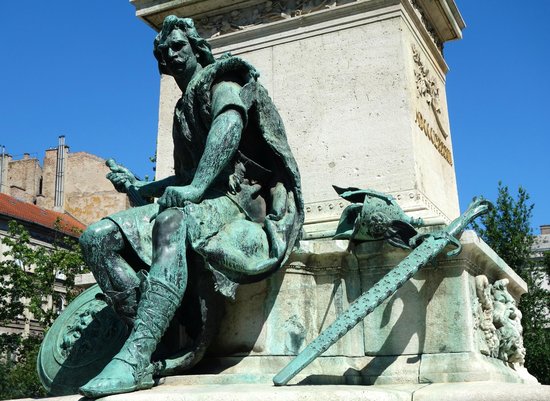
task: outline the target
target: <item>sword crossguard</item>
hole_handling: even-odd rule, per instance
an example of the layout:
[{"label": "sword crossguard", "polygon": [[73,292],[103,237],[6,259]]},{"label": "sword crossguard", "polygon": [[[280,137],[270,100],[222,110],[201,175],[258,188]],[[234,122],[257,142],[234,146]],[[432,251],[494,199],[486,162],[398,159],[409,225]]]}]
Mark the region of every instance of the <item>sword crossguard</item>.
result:
[{"label": "sword crossguard", "polygon": [[449,243],[457,248],[449,252],[447,256],[456,256],[461,250],[461,245],[457,237],[474,219],[487,212],[493,207],[491,203],[479,196],[473,200],[464,214],[452,221],[446,229],[433,233],[416,235],[411,238],[409,243],[412,247],[416,248],[395,267],[375,284],[352,303],[349,308],[336,318],[336,320],[315,339],[294,359],[273,378],[274,384],[278,386],[285,385],[294,377],[363,319],[386,299],[393,294],[419,270],[444,250]]}]

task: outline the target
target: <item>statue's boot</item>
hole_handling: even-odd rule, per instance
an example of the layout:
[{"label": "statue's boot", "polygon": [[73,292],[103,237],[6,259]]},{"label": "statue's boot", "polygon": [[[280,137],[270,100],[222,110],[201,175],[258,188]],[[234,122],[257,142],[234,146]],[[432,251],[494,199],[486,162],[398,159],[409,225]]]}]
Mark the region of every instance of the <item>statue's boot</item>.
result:
[{"label": "statue's boot", "polygon": [[150,359],[181,301],[185,289],[176,287],[171,283],[160,281],[149,276],[142,283],[142,293],[133,329],[129,337],[120,351],[104,369],[101,373],[80,388],[80,392],[87,397],[96,398],[112,394],[124,393],[153,387],[153,378],[154,368]]},{"label": "statue's boot", "polygon": [[123,291],[113,291],[107,290],[102,293],[97,293],[96,298],[104,301],[112,307],[120,318],[129,328],[133,327],[137,312],[138,298],[138,287],[133,287]]}]

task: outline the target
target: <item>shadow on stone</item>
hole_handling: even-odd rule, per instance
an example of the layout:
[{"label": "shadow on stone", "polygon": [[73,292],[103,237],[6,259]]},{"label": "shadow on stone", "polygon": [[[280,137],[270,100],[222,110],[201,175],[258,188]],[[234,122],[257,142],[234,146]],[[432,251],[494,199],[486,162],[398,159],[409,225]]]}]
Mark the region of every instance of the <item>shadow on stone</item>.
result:
[{"label": "shadow on stone", "polygon": [[234,301],[221,299],[220,301],[225,303],[225,315],[220,318],[220,335],[216,337],[206,352],[206,357],[189,372],[193,374],[215,374],[223,372],[238,364],[253,353],[261,353],[263,349],[258,340],[268,318],[271,313],[281,287],[285,272],[282,270],[267,279],[257,283],[240,285],[237,291],[237,295]]},{"label": "shadow on stone", "polygon": [[[364,384],[375,384],[383,376],[390,376],[397,375],[403,372],[387,372],[391,365],[395,363],[399,356],[410,355],[406,360],[406,364],[415,364],[419,366],[420,356],[423,352],[426,333],[426,315],[427,307],[444,278],[444,274],[431,274],[433,270],[427,269],[419,273],[426,277],[419,290],[411,281],[404,284],[402,288],[389,299],[383,310],[379,328],[382,329],[389,324],[395,303],[400,300],[403,308],[397,320],[393,325],[384,342],[372,360],[360,371]],[[417,336],[418,345],[415,350],[406,350],[415,335]],[[370,334],[366,333],[366,343]],[[427,305],[418,305],[423,302]]]}]

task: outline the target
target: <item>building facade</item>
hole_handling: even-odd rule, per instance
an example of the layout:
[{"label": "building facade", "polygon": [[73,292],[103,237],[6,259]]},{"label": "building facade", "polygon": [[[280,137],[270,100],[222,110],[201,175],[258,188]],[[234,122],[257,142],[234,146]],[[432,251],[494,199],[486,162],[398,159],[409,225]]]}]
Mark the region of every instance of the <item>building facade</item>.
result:
[{"label": "building facade", "polygon": [[105,177],[109,171],[104,159],[86,152],[69,153],[69,148],[64,142],[64,137],[59,137],[59,146],[46,150],[42,165],[38,159],[25,154],[22,159],[15,160],[8,154],[0,155],[0,162],[2,166],[0,177],[0,192],[25,202],[34,204],[45,209],[68,213],[86,225],[93,223],[105,216],[127,208],[129,204],[126,195],[118,193]]},{"label": "building facade", "polygon": [[[4,254],[9,248],[3,244],[3,239],[9,235],[9,221],[15,221],[24,226],[29,233],[31,246],[42,248],[46,251],[53,248],[53,243],[61,235],[77,239],[86,226],[70,215],[45,209],[28,202],[24,202],[6,194],[0,194],[0,261],[5,260]],[[15,333],[36,334],[42,331],[41,326],[27,310],[22,316],[4,326],[0,326],[0,333]],[[62,293],[66,291],[63,284],[63,278],[60,274],[55,283],[55,290]],[[22,266],[21,267],[32,273],[32,266]]]}]

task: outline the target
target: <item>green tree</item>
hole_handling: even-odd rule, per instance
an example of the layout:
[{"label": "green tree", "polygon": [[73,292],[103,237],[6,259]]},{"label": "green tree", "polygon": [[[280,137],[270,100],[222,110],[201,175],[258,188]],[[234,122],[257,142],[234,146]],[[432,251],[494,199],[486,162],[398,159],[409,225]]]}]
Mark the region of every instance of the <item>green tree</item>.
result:
[{"label": "green tree", "polygon": [[[83,272],[84,265],[79,246],[76,240],[61,233],[58,221],[56,225],[55,236],[51,249],[32,245],[30,233],[20,224],[11,220],[8,229],[8,235],[4,237],[1,242],[6,249],[0,262],[0,325],[5,325],[16,320],[24,318],[24,311],[28,309],[46,331],[57,316],[61,305],[73,299],[78,292],[74,285],[76,275]],[[0,399],[28,397],[36,397],[45,395],[36,373],[36,358],[42,336],[22,336],[18,334],[1,333],[0,338]],[[60,292],[61,287],[66,292]]]},{"label": "green tree", "polygon": [[524,330],[524,344],[527,351],[525,367],[543,384],[550,384],[550,292],[548,289],[548,273],[550,270],[550,253],[546,253],[541,261],[535,262],[529,272],[523,276],[528,285],[529,291],[527,294],[523,295],[519,306],[523,315],[522,319],[522,323]]},{"label": "green tree", "polygon": [[481,224],[473,224],[474,228],[485,242],[512,268],[525,280],[530,291],[523,295],[519,304],[519,308],[523,315],[522,320],[524,343],[527,352],[525,364],[526,368],[543,384],[550,384],[550,293],[546,288],[550,266],[550,255],[546,255],[541,262],[537,262],[532,259],[532,247],[534,238],[530,223],[534,205],[529,202],[529,196],[525,189],[519,187],[516,200],[510,193],[508,187],[499,182],[498,187],[498,197],[494,209],[480,218]]},{"label": "green tree", "polygon": [[0,363],[0,399],[12,399],[32,397],[41,397],[46,396],[46,391],[42,386],[37,376],[36,369],[36,362],[41,340],[41,337],[35,336],[31,336],[24,338],[18,335],[10,335],[8,340],[9,344],[9,348],[13,351],[6,355]]}]

